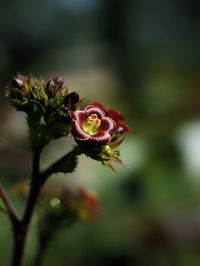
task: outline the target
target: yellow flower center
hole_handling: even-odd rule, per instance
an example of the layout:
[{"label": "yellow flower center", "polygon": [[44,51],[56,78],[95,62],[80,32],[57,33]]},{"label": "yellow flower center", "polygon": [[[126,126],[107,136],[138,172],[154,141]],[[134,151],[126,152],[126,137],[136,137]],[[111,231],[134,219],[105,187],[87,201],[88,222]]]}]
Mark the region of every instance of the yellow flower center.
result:
[{"label": "yellow flower center", "polygon": [[98,118],[97,114],[91,114],[91,115],[87,117],[87,119],[83,124],[83,128],[85,132],[91,135],[95,135],[98,131],[99,128],[101,124],[101,120]]}]

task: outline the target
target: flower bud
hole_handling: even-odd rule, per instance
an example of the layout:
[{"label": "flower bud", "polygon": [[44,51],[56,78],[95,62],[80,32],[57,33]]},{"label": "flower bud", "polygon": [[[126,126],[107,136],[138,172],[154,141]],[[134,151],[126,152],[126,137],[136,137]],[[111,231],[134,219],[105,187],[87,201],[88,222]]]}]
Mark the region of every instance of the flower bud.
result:
[{"label": "flower bud", "polygon": [[54,82],[56,88],[59,90],[62,88],[64,82],[63,78],[59,76],[60,77],[57,77],[53,78],[53,82]]},{"label": "flower bud", "polygon": [[11,82],[11,86],[15,88],[17,88],[21,90],[24,86],[24,85],[23,81],[18,78],[13,77]]},{"label": "flower bud", "polygon": [[74,110],[76,109],[76,105],[78,104],[80,100],[79,95],[76,91],[70,93],[65,97],[63,102],[66,107],[70,110]]},{"label": "flower bud", "polygon": [[11,98],[14,98],[19,99],[28,94],[28,92],[26,88],[23,80],[18,77],[13,77],[11,82],[11,86],[10,84],[8,91],[9,89],[9,96],[10,94]]},{"label": "flower bud", "polygon": [[56,95],[58,91],[60,91],[62,87],[64,82],[62,78],[60,77],[56,77],[48,81],[45,87],[45,91],[49,98],[55,98]]}]

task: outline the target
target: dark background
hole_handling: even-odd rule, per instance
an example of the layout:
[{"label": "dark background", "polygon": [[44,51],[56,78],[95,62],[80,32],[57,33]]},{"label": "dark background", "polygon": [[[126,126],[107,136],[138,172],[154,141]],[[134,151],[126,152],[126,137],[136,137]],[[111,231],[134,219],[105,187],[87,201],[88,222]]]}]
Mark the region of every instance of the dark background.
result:
[{"label": "dark background", "polygon": [[[3,91],[13,75],[20,72],[26,75],[31,73],[47,78],[58,75],[63,76],[70,90],[77,90],[86,103],[93,101],[99,101],[103,104],[117,109],[124,114],[125,119],[132,129],[121,149],[121,158],[130,167],[126,169],[116,166],[117,173],[113,173],[96,162],[83,156],[80,160],[80,165],[72,176],[62,176],[51,177],[57,182],[63,182],[73,186],[82,185],[98,192],[103,214],[93,223],[78,223],[71,228],[60,229],[49,246],[44,261],[44,266],[62,265],[78,266],[83,265],[98,266],[133,266],[196,266],[200,265],[200,106],[200,10],[199,1],[179,0],[49,0],[34,1],[20,0],[17,1],[2,1],[0,5],[0,85],[1,89],[0,122],[0,175],[1,181],[9,191],[16,182],[29,176],[31,156],[24,115],[15,111],[4,98]],[[0,213],[0,265],[5,266],[10,264],[12,239],[9,222],[3,213]],[[57,142],[52,143],[43,155],[43,165],[47,164],[69,149],[67,140],[62,139]],[[32,265],[32,261],[37,245],[35,234],[37,217],[35,217],[27,251],[27,265]],[[10,192],[11,196],[18,209],[22,211],[23,203]]]}]

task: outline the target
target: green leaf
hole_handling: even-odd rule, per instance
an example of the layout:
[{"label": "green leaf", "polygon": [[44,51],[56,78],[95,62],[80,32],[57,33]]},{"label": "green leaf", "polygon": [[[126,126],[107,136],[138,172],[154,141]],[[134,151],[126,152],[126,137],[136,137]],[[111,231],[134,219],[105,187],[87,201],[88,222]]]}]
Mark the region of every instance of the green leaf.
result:
[{"label": "green leaf", "polygon": [[77,167],[78,159],[76,156],[70,155],[66,160],[62,162],[54,169],[54,173],[59,173],[57,172],[66,173],[72,173],[75,169]]}]

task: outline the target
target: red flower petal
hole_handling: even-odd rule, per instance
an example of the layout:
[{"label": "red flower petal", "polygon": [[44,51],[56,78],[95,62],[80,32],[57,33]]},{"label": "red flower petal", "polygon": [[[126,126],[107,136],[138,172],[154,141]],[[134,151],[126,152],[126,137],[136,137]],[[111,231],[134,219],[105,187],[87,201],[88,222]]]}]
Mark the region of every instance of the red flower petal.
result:
[{"label": "red flower petal", "polygon": [[87,113],[85,111],[81,111],[77,110],[76,111],[72,111],[70,112],[71,116],[72,119],[78,121],[82,126],[82,124],[87,118]]},{"label": "red flower petal", "polygon": [[95,143],[99,145],[104,145],[110,142],[111,140],[111,135],[106,131],[99,131],[98,133],[92,136],[91,137],[89,141]]},{"label": "red flower petal", "polygon": [[87,134],[82,128],[80,124],[76,121],[74,121],[74,124],[72,129],[72,133],[75,138],[76,139],[82,141],[86,141],[90,139],[90,135]]},{"label": "red flower petal", "polygon": [[123,116],[118,112],[113,109],[108,109],[106,115],[110,117],[116,122],[119,127],[118,129],[118,133],[129,132],[132,130],[123,122]]},{"label": "red flower petal", "polygon": [[105,113],[106,112],[106,108],[104,108],[101,104],[97,102],[94,102],[89,105],[91,106],[98,107],[102,109],[102,111],[103,109]]},{"label": "red flower petal", "polygon": [[106,113],[106,116],[108,116],[112,118],[116,123],[119,123],[123,121],[123,116],[118,112],[113,109],[108,109]]},{"label": "red flower petal", "polygon": [[125,123],[121,122],[119,125],[119,126],[118,130],[120,134],[120,128],[121,128],[123,132],[130,132],[131,130]]},{"label": "red flower petal", "polygon": [[95,106],[90,107],[92,106],[88,106],[85,108],[85,112],[86,111],[88,116],[92,114],[97,114],[98,118],[102,119],[105,115],[104,111],[100,108],[94,107]]},{"label": "red flower petal", "polygon": [[103,117],[105,118],[102,118],[101,123],[101,130],[105,131],[112,132],[116,129],[116,125],[115,121],[111,118],[107,117]]}]

